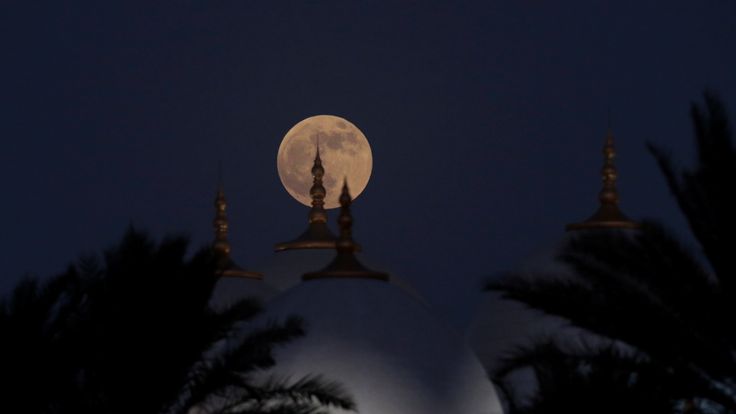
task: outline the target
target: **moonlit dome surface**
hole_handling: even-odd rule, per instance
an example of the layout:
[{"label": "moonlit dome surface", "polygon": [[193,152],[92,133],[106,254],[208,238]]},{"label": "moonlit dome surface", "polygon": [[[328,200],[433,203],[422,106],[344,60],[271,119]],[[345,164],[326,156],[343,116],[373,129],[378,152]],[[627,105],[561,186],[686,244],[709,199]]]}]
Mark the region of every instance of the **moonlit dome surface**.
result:
[{"label": "moonlit dome surface", "polygon": [[[364,279],[331,279],[308,280],[273,299],[256,324],[271,320],[280,320],[293,314],[304,318],[307,334],[274,351],[277,365],[268,373],[297,379],[305,375],[318,374],[341,383],[353,397],[361,414],[426,414],[430,413],[487,414],[501,414],[502,410],[493,387],[476,357],[466,346],[462,337],[440,323],[425,307],[399,288],[386,282]],[[345,413],[332,408],[331,414]]]}]

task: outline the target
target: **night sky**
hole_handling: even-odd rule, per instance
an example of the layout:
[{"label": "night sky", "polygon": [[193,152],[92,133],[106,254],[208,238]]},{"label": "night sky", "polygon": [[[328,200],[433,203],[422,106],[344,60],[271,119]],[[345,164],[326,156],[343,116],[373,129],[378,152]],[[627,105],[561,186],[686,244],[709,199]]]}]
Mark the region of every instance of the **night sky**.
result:
[{"label": "night sky", "polygon": [[710,87],[726,101],[732,121],[736,120],[736,2],[730,0],[676,1],[520,1],[504,2],[298,2],[290,3],[234,1],[4,3],[0,11],[0,138],[0,183],[3,187],[0,292],[6,292],[26,272],[44,276],[57,273],[81,253],[94,253],[117,242],[130,223],[158,238],[171,233],[188,234],[197,248],[211,241],[218,162],[222,160],[234,258],[251,269],[271,256],[272,244],[296,237],[305,227],[307,210],[288,195],[278,179],[275,159],[280,140],[293,124],[313,114],[332,114],[348,118],[364,132],[373,148],[374,170],[369,186],[354,205],[355,235],[365,253],[414,284],[438,312],[457,322],[467,319],[479,294],[481,280],[507,269],[561,238],[565,223],[585,219],[596,208],[602,147],[609,117],[616,138],[622,208],[632,218],[656,217],[686,236],[686,228],[645,145],[648,140],[668,147],[680,161],[693,157],[689,104]]}]

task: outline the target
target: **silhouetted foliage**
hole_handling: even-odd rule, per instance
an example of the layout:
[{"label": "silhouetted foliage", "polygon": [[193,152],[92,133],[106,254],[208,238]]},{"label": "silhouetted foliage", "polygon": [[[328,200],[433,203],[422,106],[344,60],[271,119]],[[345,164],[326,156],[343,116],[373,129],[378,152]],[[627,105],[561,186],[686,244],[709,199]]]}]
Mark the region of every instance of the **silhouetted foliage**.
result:
[{"label": "silhouetted foliage", "polygon": [[[568,320],[571,325],[591,333],[593,345],[586,347],[562,347],[549,340],[538,340],[535,346],[520,349],[504,363],[493,379],[503,387],[505,377],[514,369],[531,366],[537,374],[539,388],[536,398],[526,404],[515,400],[512,392],[508,393],[512,412],[599,412],[614,401],[627,401],[640,412],[736,412],[736,330],[732,322],[736,311],[736,262],[733,257],[736,246],[736,198],[731,193],[736,177],[736,157],[723,105],[712,94],[705,94],[705,111],[694,103],[692,109],[697,151],[697,164],[693,170],[678,170],[661,148],[650,144],[649,148],[659,165],[708,262],[704,264],[660,224],[646,220],[638,232],[589,231],[576,235],[563,248],[559,259],[573,270],[574,276],[540,277],[512,274],[499,282],[489,283],[488,289],[501,291],[505,297]],[[601,404],[597,408],[588,404],[589,396],[596,396]],[[580,365],[588,368],[584,376],[579,369]]]},{"label": "silhouetted foliage", "polygon": [[65,274],[43,285],[33,278],[27,278],[18,284],[8,299],[2,302],[0,309],[0,389],[2,389],[2,406],[12,412],[57,412],[60,401],[67,399],[78,391],[74,383],[76,365],[69,356],[78,354],[67,336],[62,334],[76,312],[76,305],[80,300],[77,294],[76,280],[71,269]]},{"label": "silhouetted foliage", "polygon": [[312,376],[293,384],[253,375],[275,365],[271,349],[304,335],[300,318],[293,317],[243,334],[243,324],[258,314],[261,305],[252,300],[243,300],[222,311],[215,311],[208,303],[218,277],[214,255],[208,248],[187,258],[188,241],[184,238],[169,238],[157,245],[143,234],[131,228],[118,246],[105,252],[101,261],[95,258],[82,259],[64,273],[43,284],[30,278],[20,283],[8,298],[0,304],[0,374],[4,407],[16,407],[13,412],[45,413],[321,413],[327,404],[352,410],[353,404],[339,385]]},{"label": "silhouetted foliage", "polygon": [[498,384],[509,398],[509,412],[526,414],[549,413],[583,413],[617,414],[630,412],[653,413],[672,413],[672,408],[664,389],[667,379],[660,369],[644,358],[633,353],[629,353],[615,346],[560,344],[558,340],[545,339],[528,346],[517,348],[513,355],[502,361],[496,373],[497,377],[502,378],[520,367],[531,367],[540,385],[531,400],[523,404],[518,404],[519,397],[514,394],[515,390],[502,381]]}]

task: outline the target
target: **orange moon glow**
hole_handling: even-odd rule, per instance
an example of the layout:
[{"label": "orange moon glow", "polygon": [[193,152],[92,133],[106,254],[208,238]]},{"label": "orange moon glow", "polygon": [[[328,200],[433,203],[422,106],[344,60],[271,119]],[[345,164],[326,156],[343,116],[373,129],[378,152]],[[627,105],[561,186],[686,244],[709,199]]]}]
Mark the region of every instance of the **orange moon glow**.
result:
[{"label": "orange moon glow", "polygon": [[318,115],[304,119],[292,127],[283,138],[277,156],[277,166],[280,179],[287,192],[300,203],[312,207],[309,192],[313,182],[311,171],[316,152],[318,136],[319,140],[320,156],[325,172],[322,185],[326,188],[325,208],[330,209],[339,207],[339,195],[343,180],[346,176],[351,194],[354,199],[362,193],[369,181],[372,169],[372,154],[370,146],[364,134],[352,123],[342,118],[331,115]]}]

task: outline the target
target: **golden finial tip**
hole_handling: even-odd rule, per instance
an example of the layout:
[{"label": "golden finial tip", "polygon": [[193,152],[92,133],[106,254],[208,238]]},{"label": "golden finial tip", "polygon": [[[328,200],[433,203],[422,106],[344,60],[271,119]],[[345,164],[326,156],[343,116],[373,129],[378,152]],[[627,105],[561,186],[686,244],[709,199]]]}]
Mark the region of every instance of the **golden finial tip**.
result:
[{"label": "golden finial tip", "polygon": [[340,204],[342,207],[349,206],[352,202],[352,198],[350,194],[347,179],[345,176],[339,200]]}]

